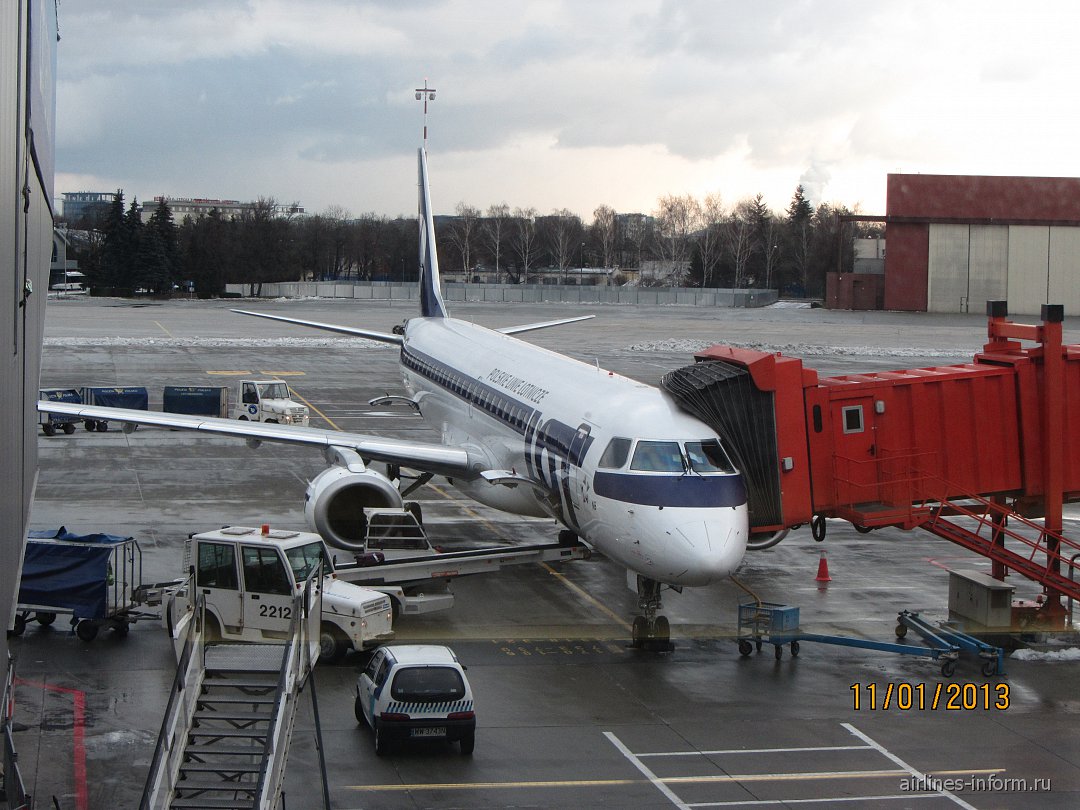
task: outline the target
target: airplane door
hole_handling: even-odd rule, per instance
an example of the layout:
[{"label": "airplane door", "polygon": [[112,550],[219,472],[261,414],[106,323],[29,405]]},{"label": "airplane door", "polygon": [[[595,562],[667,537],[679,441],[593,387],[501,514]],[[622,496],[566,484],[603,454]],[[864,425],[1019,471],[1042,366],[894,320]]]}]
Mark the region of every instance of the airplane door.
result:
[{"label": "airplane door", "polygon": [[268,635],[280,637],[287,633],[292,618],[293,602],[292,583],[279,550],[275,547],[243,545],[241,549],[244,584],[244,623],[246,629],[262,631]]},{"label": "airplane door", "polygon": [[243,623],[243,603],[240,588],[235,545],[230,543],[200,542],[198,546],[198,558],[196,563],[195,582],[196,594],[204,597],[206,601],[206,609],[220,617],[222,629],[239,628]]},{"label": "airplane door", "polygon": [[847,504],[868,503],[880,500],[879,452],[875,427],[874,401],[872,396],[834,402],[834,433],[837,451],[835,460],[839,502]]}]

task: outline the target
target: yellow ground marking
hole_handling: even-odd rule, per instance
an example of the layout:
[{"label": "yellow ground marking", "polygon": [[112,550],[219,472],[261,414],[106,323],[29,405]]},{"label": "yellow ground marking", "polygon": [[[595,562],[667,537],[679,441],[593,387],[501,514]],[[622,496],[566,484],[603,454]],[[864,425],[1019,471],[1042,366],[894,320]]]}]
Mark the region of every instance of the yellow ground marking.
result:
[{"label": "yellow ground marking", "polygon": [[[551,780],[500,782],[361,785],[344,786],[349,790],[360,792],[397,792],[427,790],[477,790],[623,786],[652,784],[648,779],[612,779],[608,780]],[[910,772],[903,769],[884,769],[864,771],[769,773],[692,776],[660,778],[656,781],[664,783],[688,784],[769,782],[774,781],[833,780],[863,778],[877,779],[910,776]],[[1006,769],[936,771],[925,774],[936,778],[955,776],[967,777],[1002,773]],[[914,795],[933,791],[912,791]]]},{"label": "yellow ground marking", "polygon": [[155,320],[154,322],[165,334],[171,338],[175,338],[173,334],[159,322]]},{"label": "yellow ground marking", "polygon": [[294,387],[290,386],[290,389],[293,395],[303,403],[312,411],[317,414],[323,419],[335,430],[340,432],[343,430],[338,425],[299,393],[297,391]]},{"label": "yellow ground marking", "polygon": [[248,371],[224,370],[211,370],[205,372],[209,375],[232,376],[237,376],[241,377],[248,376],[252,376],[252,372]]},{"label": "yellow ground marking", "polygon": [[[628,630],[632,629],[630,624],[580,587],[555,570],[546,563],[539,563],[542,567],[555,577],[566,587],[574,592],[585,601],[591,604],[614,621]],[[473,510],[467,507],[462,507],[464,512],[486,526],[495,534],[499,534],[497,528],[488,520]],[[447,500],[454,500],[449,494],[439,487],[432,484],[428,485]]]},{"label": "yellow ground marking", "polygon": [[276,371],[260,370],[259,374],[270,377],[297,376],[304,376],[306,373],[302,371]]}]

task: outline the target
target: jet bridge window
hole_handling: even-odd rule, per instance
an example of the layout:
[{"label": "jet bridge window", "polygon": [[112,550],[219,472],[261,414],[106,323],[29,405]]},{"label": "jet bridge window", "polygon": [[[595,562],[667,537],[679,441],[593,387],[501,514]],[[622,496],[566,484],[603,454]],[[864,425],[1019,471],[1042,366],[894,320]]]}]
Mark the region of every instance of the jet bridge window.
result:
[{"label": "jet bridge window", "polygon": [[862,405],[842,407],[843,430],[844,434],[860,433],[864,431],[863,412]]},{"label": "jet bridge window", "polygon": [[685,471],[682,453],[678,442],[654,441],[639,441],[635,450],[630,470],[639,471],[666,472],[681,473]]},{"label": "jet bridge window", "polygon": [[736,470],[720,442],[714,439],[709,439],[698,442],[685,442],[686,454],[692,470],[698,473],[735,473]]},{"label": "jet bridge window", "polygon": [[602,455],[598,463],[598,467],[608,469],[618,469],[624,466],[628,458],[631,445],[631,440],[627,438],[622,438],[616,437],[611,440]]}]

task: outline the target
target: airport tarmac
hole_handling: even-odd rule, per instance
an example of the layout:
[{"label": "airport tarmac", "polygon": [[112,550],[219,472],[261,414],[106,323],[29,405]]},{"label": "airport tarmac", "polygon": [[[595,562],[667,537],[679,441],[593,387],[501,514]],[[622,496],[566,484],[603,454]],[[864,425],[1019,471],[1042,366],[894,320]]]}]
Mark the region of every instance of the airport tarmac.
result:
[{"label": "airport tarmac", "polygon": [[[743,659],[733,641],[740,590],[732,583],[664,595],[676,650],[664,656],[627,647],[637,596],[625,587],[625,571],[596,557],[559,566],[528,565],[455,581],[456,606],[447,612],[398,620],[398,641],[430,640],[451,645],[467,667],[477,700],[478,732],[474,756],[437,744],[376,757],[371,733],[352,718],[353,685],[364,659],[351,653],[340,665],[318,667],[315,680],[333,808],[842,806],[856,808],[1070,808],[1080,806],[1078,662],[1007,659],[1005,676],[983,677],[978,661],[964,655],[950,680],[928,659],[804,643],[798,657],[775,658],[771,647]],[[313,424],[393,436],[434,436],[405,411],[371,413],[366,400],[401,388],[394,349],[227,312],[237,302],[139,302],[84,298],[49,300],[42,386],[146,385],[157,408],[164,385],[232,385],[245,374],[283,375],[314,411]],[[324,462],[315,451],[142,428],[40,438],[40,471],[31,525],[136,536],[142,549],[144,581],[177,577],[186,535],[229,523],[303,529],[303,492]],[[11,646],[17,656],[16,741],[20,766],[38,807],[137,808],[175,669],[173,650],[158,622],[139,622],[125,638],[107,631],[90,644],[78,640],[61,618],[50,629],[31,625]],[[453,315],[494,327],[591,313],[596,319],[526,335],[531,341],[649,382],[692,360],[693,346],[727,342],[800,356],[822,375],[964,362],[985,340],[985,317],[774,308],[754,311],[659,307],[456,304]],[[934,620],[946,618],[949,567],[989,569],[984,560],[928,534],[887,529],[863,535],[833,520],[822,545],[801,528],[772,550],[748,555],[738,578],[764,600],[800,606],[803,630],[891,641],[898,611],[908,608]],[[418,492],[429,534],[444,547],[551,541],[557,526],[487,510],[440,483]],[[402,302],[244,301],[247,308],[386,331],[414,312]],[[284,790],[287,809],[323,807],[309,688],[302,700]],[[815,582],[821,550],[826,550],[831,582]],[[1067,320],[1066,341],[1080,343],[1080,321]],[[1016,594],[1031,598],[1039,589],[1019,579]]]}]

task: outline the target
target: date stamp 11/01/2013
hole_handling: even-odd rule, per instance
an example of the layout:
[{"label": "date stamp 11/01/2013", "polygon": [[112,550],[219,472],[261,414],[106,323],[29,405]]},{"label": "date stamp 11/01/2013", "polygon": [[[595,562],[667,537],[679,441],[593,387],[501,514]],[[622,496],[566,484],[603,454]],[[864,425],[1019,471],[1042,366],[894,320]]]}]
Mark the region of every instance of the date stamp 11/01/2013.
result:
[{"label": "date stamp 11/01/2013", "polygon": [[864,710],[935,711],[1006,711],[1010,704],[1010,689],[1007,683],[938,682],[930,683],[889,682],[884,684],[870,683],[852,683],[850,687],[853,698],[853,710],[858,711]]}]

